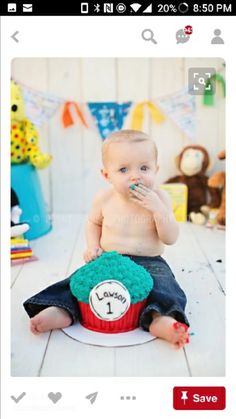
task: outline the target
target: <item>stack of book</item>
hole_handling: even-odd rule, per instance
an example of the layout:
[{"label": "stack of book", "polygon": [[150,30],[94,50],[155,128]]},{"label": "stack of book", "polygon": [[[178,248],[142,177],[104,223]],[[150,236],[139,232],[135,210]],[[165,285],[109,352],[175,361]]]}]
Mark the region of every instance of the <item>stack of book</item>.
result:
[{"label": "stack of book", "polygon": [[11,260],[24,260],[32,258],[33,254],[32,250],[29,245],[29,241],[23,238],[18,237],[16,238],[12,238],[11,241]]}]

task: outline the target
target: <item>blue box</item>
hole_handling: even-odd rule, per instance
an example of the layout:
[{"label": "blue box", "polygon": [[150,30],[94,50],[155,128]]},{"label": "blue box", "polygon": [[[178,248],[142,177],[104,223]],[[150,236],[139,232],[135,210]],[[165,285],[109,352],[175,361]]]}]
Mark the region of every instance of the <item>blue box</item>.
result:
[{"label": "blue box", "polygon": [[26,163],[26,164],[11,164],[11,186],[15,191],[18,197],[22,211],[21,222],[23,221],[30,224],[30,230],[24,235],[26,239],[32,240],[48,233],[52,228],[49,215],[43,195],[38,174],[36,168],[30,164]]}]

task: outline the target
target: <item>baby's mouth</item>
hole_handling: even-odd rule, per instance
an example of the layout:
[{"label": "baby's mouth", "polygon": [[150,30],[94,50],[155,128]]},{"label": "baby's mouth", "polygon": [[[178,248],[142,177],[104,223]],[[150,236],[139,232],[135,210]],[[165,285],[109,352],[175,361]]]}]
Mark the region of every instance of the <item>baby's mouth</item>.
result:
[{"label": "baby's mouth", "polygon": [[134,190],[135,188],[136,187],[140,185],[143,185],[143,182],[139,181],[141,182],[132,183],[134,184],[129,185],[129,189],[130,189]]}]

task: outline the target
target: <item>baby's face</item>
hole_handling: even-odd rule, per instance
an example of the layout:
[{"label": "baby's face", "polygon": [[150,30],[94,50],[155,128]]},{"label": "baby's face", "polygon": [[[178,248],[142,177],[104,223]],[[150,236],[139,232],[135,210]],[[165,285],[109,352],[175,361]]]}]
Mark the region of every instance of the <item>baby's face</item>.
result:
[{"label": "baby's face", "polygon": [[106,166],[103,170],[104,177],[110,181],[119,193],[126,197],[130,196],[130,186],[134,184],[141,183],[151,189],[153,188],[155,180],[155,176],[158,168],[155,159],[155,152],[152,143],[147,142],[134,143],[115,143],[110,145],[107,151],[106,162]]}]

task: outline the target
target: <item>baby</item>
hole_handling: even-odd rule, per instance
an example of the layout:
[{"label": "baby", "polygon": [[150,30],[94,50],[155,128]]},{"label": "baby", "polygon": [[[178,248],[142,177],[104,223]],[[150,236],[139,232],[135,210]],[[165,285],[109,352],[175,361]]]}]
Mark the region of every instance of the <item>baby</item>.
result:
[{"label": "baby", "polygon": [[[95,197],[87,220],[86,231],[87,248],[84,254],[84,261],[88,263],[100,256],[102,252],[115,251],[128,257],[135,262],[143,266],[151,275],[154,281],[154,286],[149,296],[147,304],[140,317],[140,327],[157,337],[165,340],[180,348],[189,342],[188,328],[189,324],[184,312],[186,301],[186,296],[178,284],[169,266],[161,256],[165,244],[169,245],[174,244],[178,236],[178,225],[173,215],[168,194],[155,186],[155,181],[158,170],[158,162],[157,149],[155,143],[143,132],[131,130],[122,130],[111,135],[102,143],[102,152],[103,168],[100,173],[112,185],[109,189],[98,192]],[[31,331],[36,334],[54,329],[67,327],[79,319],[79,310],[75,297],[71,294],[69,286],[69,278],[54,284],[26,301],[24,306],[31,319]]]}]

